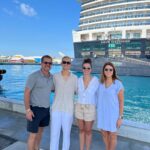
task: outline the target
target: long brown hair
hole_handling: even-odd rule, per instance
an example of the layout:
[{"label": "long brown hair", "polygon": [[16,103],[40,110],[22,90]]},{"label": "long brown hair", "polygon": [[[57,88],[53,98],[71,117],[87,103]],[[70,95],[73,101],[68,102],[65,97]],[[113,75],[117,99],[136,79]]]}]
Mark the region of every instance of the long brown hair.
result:
[{"label": "long brown hair", "polygon": [[106,62],[103,67],[101,77],[101,81],[100,79],[101,83],[104,83],[106,81],[106,77],[104,71],[105,67],[108,65],[112,67],[113,68],[113,72],[112,79],[114,81],[116,79],[120,80],[117,76],[116,70],[114,65],[112,65],[114,64],[110,62]]}]

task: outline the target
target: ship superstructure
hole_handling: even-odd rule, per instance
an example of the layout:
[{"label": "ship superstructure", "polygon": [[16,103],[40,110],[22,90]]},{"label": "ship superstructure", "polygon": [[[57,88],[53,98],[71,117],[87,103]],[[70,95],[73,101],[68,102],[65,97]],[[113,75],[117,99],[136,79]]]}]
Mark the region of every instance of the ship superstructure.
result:
[{"label": "ship superstructure", "polygon": [[77,30],[73,31],[73,38],[74,50],[75,58],[73,62],[72,69],[78,71],[82,71],[81,65],[84,58],[90,57],[93,61],[93,71],[99,73],[102,67],[105,62],[109,61],[113,62],[116,66],[119,74],[124,75],[133,75],[150,76],[150,0],[80,0],[81,6],[80,16],[79,23]]},{"label": "ship superstructure", "polygon": [[[112,57],[119,56],[123,57],[125,56],[129,57],[144,58],[148,58],[150,55],[150,39],[149,41],[150,35],[150,0],[81,0],[81,7],[79,25],[77,30],[73,32],[73,39],[75,50],[75,57],[82,57],[92,55],[95,57],[106,56]],[[91,44],[86,44],[89,43]],[[80,55],[79,53],[80,50]]]}]

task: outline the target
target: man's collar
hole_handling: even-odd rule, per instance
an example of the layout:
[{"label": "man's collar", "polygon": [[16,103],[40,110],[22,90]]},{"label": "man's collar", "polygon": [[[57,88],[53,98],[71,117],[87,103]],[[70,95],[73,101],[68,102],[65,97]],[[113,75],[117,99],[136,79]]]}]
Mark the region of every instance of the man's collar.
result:
[{"label": "man's collar", "polygon": [[49,72],[48,71],[49,76],[44,75],[44,74],[40,68],[40,72],[41,76],[47,77],[51,77],[53,75]]}]

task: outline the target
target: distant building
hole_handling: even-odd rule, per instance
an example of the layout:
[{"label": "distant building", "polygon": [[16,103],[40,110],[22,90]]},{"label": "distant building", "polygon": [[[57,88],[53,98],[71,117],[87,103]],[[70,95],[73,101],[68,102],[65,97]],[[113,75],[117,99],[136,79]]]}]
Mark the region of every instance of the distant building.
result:
[{"label": "distant building", "polygon": [[11,57],[9,61],[11,63],[24,63],[24,56],[20,55],[15,55]]},{"label": "distant building", "polygon": [[31,57],[23,57],[23,62],[26,63],[35,63],[35,61],[34,57],[30,56]]},{"label": "distant building", "polygon": [[10,58],[10,56],[0,56],[0,63],[5,63],[9,62]]},{"label": "distant building", "polygon": [[41,56],[34,56],[35,63],[41,63]]}]

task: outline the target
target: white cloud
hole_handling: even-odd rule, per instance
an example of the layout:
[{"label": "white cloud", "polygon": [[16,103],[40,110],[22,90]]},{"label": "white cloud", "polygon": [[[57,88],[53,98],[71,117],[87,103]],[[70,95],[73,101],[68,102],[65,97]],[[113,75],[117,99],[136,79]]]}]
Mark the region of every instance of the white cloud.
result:
[{"label": "white cloud", "polygon": [[37,15],[37,12],[34,10],[35,9],[30,6],[26,4],[22,3],[20,5],[20,9],[21,11],[24,15],[32,17]]},{"label": "white cloud", "polygon": [[12,16],[13,14],[14,13],[6,8],[3,8],[3,12],[4,12],[9,15]]}]

